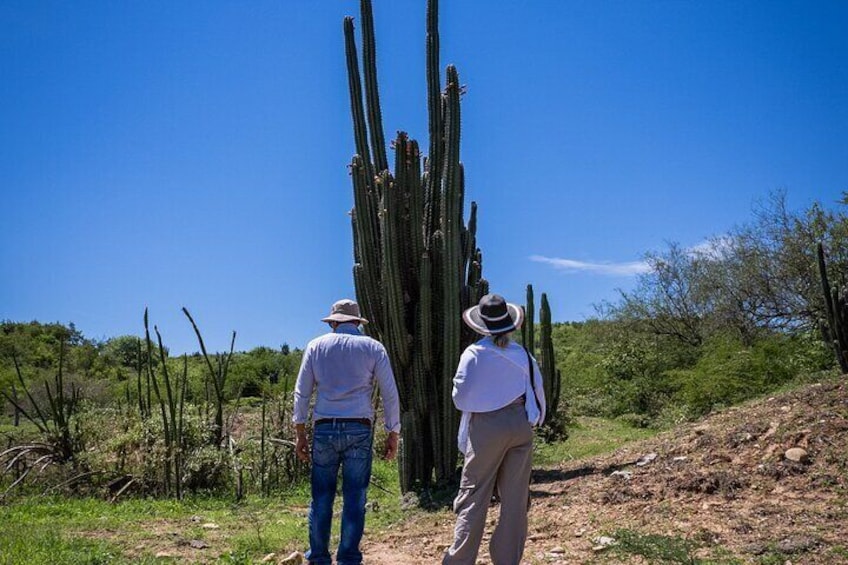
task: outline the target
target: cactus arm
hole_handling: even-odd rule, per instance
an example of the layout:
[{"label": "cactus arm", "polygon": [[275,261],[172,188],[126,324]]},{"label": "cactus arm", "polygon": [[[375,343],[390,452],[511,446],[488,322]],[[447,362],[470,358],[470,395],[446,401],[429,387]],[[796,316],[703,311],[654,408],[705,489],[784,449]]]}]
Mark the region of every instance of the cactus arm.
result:
[{"label": "cactus arm", "polygon": [[525,318],[522,335],[525,347],[535,356],[535,328],[534,315],[535,311],[534,300],[534,293],[532,285],[528,283],[526,291],[526,299]]},{"label": "cactus arm", "polygon": [[[438,180],[442,167],[443,136],[444,132],[442,121],[442,94],[440,74],[438,15],[438,0],[427,0],[426,27],[426,64],[429,140],[428,168],[430,172],[428,190],[432,199],[432,204],[437,212],[439,206]],[[429,235],[433,233],[437,227],[432,213],[428,219],[432,223],[427,227]]]},{"label": "cactus arm", "polygon": [[371,140],[371,146],[376,174],[380,173],[388,168],[377,80],[376,55],[376,45],[371,0],[361,0],[363,68],[367,114]]},{"label": "cactus arm", "polygon": [[405,323],[403,280],[401,261],[401,242],[405,239],[402,231],[402,202],[399,191],[392,181],[387,170],[380,175],[384,205],[381,211],[382,227],[382,238],[383,310],[388,350],[393,362],[395,373],[399,374],[409,363],[409,347]]}]

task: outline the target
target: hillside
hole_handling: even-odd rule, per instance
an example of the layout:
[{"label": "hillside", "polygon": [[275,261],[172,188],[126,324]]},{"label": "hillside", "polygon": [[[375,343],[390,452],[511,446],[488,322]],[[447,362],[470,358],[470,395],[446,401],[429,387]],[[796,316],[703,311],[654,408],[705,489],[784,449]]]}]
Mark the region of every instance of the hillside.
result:
[{"label": "hillside", "polygon": [[[632,443],[609,455],[534,471],[531,489],[533,499],[525,563],[764,563],[848,563],[848,385],[844,378],[815,384],[733,408],[642,442]],[[366,536],[365,554],[372,565],[436,563],[452,536],[453,515],[443,512],[408,521],[382,533]],[[802,448],[791,454],[801,461],[787,459],[787,449]],[[479,563],[490,563],[484,546]],[[495,505],[490,510],[490,526],[498,512]]]}]

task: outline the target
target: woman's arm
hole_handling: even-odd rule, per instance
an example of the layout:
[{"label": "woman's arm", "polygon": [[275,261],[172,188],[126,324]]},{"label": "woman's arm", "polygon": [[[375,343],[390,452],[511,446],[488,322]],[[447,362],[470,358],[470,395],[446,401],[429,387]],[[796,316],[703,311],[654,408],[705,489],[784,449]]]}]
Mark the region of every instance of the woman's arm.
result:
[{"label": "woman's arm", "polygon": [[477,358],[467,348],[462,354],[453,381],[452,398],[457,409],[461,411],[467,411],[469,407],[469,403],[474,392],[474,372]]}]

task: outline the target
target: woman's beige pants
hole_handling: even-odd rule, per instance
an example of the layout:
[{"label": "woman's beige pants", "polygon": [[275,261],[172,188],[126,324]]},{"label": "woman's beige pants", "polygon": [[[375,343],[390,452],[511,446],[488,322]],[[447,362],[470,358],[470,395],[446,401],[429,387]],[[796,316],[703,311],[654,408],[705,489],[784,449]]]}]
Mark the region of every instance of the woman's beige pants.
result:
[{"label": "woman's beige pants", "polygon": [[454,511],[458,514],[453,543],[442,560],[443,565],[475,565],[485,525],[487,512],[495,484],[501,500],[500,517],[489,544],[492,565],[519,565],[526,542],[529,483],[531,468],[533,434],[523,404],[512,404],[493,412],[473,413],[469,428],[469,451],[466,455],[458,494],[454,502]]}]

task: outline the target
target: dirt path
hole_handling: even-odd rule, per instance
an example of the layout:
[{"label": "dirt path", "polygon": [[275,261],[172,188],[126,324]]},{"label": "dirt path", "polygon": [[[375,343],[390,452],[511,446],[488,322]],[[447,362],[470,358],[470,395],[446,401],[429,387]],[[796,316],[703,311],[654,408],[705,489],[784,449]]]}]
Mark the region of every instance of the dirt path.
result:
[{"label": "dirt path", "polygon": [[[626,447],[608,456],[535,471],[531,490],[533,504],[523,565],[567,563],[658,563],[658,555],[681,555],[689,559],[735,560],[744,563],[848,563],[848,386],[843,380],[820,384],[727,411],[700,422]],[[424,515],[369,537],[363,547],[368,565],[401,565],[436,564],[452,538],[453,514],[444,511]],[[619,550],[597,549],[599,536],[618,537]],[[792,462],[784,453],[795,446],[807,452],[805,462]],[[490,507],[487,537],[491,532],[499,508]],[[485,539],[478,563],[489,563]],[[648,454],[655,454],[649,463],[639,466],[633,463]]]}]

